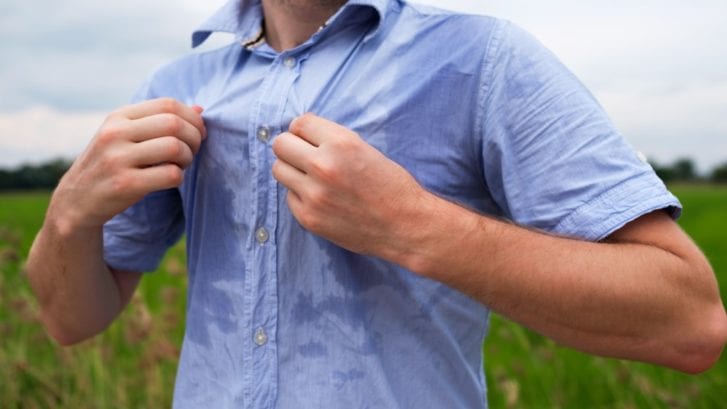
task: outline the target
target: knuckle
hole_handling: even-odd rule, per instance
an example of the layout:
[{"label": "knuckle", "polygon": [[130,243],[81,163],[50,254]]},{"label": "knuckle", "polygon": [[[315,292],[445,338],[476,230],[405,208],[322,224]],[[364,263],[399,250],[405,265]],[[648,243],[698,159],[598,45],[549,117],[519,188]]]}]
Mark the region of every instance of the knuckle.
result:
[{"label": "knuckle", "polygon": [[289,128],[291,132],[297,134],[303,131],[310,123],[313,117],[313,115],[309,113],[306,113],[302,115],[295,118],[291,123]]},{"label": "knuckle", "polygon": [[184,167],[188,166],[192,162],[193,158],[193,153],[189,147],[182,141],[178,141],[179,149],[179,163]]},{"label": "knuckle", "polygon": [[116,174],[122,170],[124,162],[124,158],[123,153],[118,150],[107,149],[107,150],[101,153],[99,157],[98,163],[100,164],[101,169],[105,174],[110,175]]},{"label": "knuckle", "polygon": [[125,106],[119,107],[115,109],[108,114],[106,118],[106,121],[111,121],[121,119],[125,119],[126,117],[124,114],[124,110],[130,106],[131,105],[127,105]]},{"label": "knuckle", "polygon": [[177,116],[173,114],[164,114],[163,117],[163,132],[167,135],[176,135],[182,130],[183,126],[182,120]]},{"label": "knuckle", "polygon": [[329,202],[329,197],[327,193],[324,189],[317,188],[311,188],[307,195],[308,202],[311,208],[322,210],[326,208]]},{"label": "knuckle", "polygon": [[160,108],[163,112],[171,113],[176,112],[178,105],[177,101],[175,99],[168,97],[158,98],[157,103],[159,104]]},{"label": "knuckle", "polygon": [[181,141],[173,137],[165,137],[163,141],[164,150],[164,154],[166,158],[175,158],[182,154],[182,150]]},{"label": "knuckle", "polygon": [[117,122],[109,122],[101,127],[97,133],[97,142],[102,145],[106,145],[110,144],[119,139],[122,138],[124,131],[122,126]]},{"label": "knuckle", "polygon": [[197,153],[200,149],[201,148],[202,138],[201,134],[197,133],[195,133],[193,137],[189,142],[189,145],[188,145],[191,149],[193,153]]},{"label": "knuckle", "polygon": [[353,149],[357,149],[359,145],[357,140],[354,138],[347,137],[343,138],[337,138],[330,141],[330,142],[335,149],[343,151],[349,151]]},{"label": "knuckle", "polygon": [[170,165],[166,167],[166,179],[170,186],[180,186],[183,181],[184,175],[183,170],[179,167],[174,165]]},{"label": "knuckle", "polygon": [[112,191],[115,196],[124,196],[128,195],[133,192],[135,181],[131,176],[124,173],[120,173],[111,178],[111,187]]},{"label": "knuckle", "polygon": [[317,177],[322,180],[326,182],[335,182],[337,173],[336,165],[330,161],[320,159],[311,162],[310,171]]},{"label": "knuckle", "polygon": [[320,230],[321,223],[320,219],[315,213],[310,211],[306,209],[301,209],[298,214],[298,219],[301,225],[307,229],[314,232]]},{"label": "knuckle", "polygon": [[275,138],[273,140],[271,145],[273,152],[277,155],[280,153],[281,145],[284,145],[288,135],[287,131],[279,135]]},{"label": "knuckle", "polygon": [[273,164],[272,165],[271,170],[272,174],[275,179],[279,179],[280,173],[280,167],[281,165],[280,160],[275,160]]}]

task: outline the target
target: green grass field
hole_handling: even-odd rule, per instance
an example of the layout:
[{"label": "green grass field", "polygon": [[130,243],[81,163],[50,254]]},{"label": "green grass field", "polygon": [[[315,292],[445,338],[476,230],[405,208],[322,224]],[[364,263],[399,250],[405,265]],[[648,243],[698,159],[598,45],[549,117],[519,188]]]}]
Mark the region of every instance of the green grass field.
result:
[{"label": "green grass field", "polygon": [[[183,245],[178,245],[167,255],[159,272],[145,277],[138,293],[120,319],[102,335],[72,348],[60,348],[47,338],[37,319],[37,306],[24,276],[23,264],[34,235],[40,226],[49,197],[47,193],[0,194],[0,408],[161,408],[170,406],[176,365],[183,332],[185,292],[186,284]],[[485,350],[489,399],[494,408],[727,408],[727,355],[710,372],[696,376],[688,376],[669,370],[642,364],[592,357],[557,346],[552,342],[500,317],[494,317]],[[702,186],[678,186],[673,189],[686,206],[685,214],[680,222],[710,257],[719,278],[723,294],[727,294],[727,246],[724,239],[727,229],[727,189]]]}]

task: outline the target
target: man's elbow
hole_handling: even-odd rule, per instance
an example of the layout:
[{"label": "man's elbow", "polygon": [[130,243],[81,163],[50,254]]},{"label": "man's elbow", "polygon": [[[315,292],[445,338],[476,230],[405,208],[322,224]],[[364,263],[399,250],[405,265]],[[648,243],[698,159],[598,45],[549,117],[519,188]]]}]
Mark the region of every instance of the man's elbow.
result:
[{"label": "man's elbow", "polygon": [[678,370],[691,374],[698,374],[706,371],[713,367],[719,359],[727,341],[727,315],[721,301],[717,305],[713,306],[702,318],[698,330],[694,331],[690,334],[682,334],[683,337],[690,339],[688,347],[682,349],[675,360],[670,366]]},{"label": "man's elbow", "polygon": [[61,333],[51,334],[51,336],[58,345],[62,347],[69,347],[74,346],[92,338],[97,335],[96,333],[90,334],[83,334]]},{"label": "man's elbow", "polygon": [[80,343],[96,335],[101,331],[96,331],[89,329],[81,331],[67,327],[56,321],[51,317],[42,313],[40,315],[40,319],[48,335],[59,345],[63,347],[69,347]]},{"label": "man's elbow", "polygon": [[49,331],[51,337],[59,346],[64,347],[70,347],[79,344],[89,338],[87,337],[75,336],[71,334],[59,333],[53,333]]}]

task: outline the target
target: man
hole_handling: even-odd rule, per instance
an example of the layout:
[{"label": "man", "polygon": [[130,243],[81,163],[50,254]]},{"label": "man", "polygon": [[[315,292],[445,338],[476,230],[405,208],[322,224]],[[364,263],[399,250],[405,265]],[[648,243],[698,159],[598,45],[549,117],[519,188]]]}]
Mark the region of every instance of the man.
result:
[{"label": "man", "polygon": [[175,389],[175,407],[351,407],[486,407],[481,351],[489,310],[496,311],[564,344],[594,354],[651,362],[692,373],[706,370],[717,360],[727,337],[727,321],[713,273],[703,255],[674,222],[681,205],[619,136],[592,97],[541,45],[513,25],[491,18],[459,15],[391,0],[233,0],[192,36],[196,46],[214,31],[232,31],[240,41],[222,49],[187,57],[158,71],[138,93],[136,103],[111,113],[90,145],[60,182],[30,256],[28,270],[48,330],[61,344],[72,344],[102,331],[123,309],[144,271],[153,271],[167,248],[186,231],[189,269],[187,325]]}]

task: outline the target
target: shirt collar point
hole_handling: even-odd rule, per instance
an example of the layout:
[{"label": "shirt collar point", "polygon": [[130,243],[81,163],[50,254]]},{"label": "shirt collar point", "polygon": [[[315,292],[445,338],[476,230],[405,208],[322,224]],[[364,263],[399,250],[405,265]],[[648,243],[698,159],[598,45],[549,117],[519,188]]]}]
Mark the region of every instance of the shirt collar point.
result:
[{"label": "shirt collar point", "polygon": [[364,38],[364,42],[367,42],[376,36],[381,31],[381,27],[392,4],[396,2],[391,0],[349,0],[344,7],[359,6],[367,6],[373,8],[375,11],[377,20],[372,30]]},{"label": "shirt collar point", "polygon": [[258,35],[260,26],[262,19],[262,8],[260,0],[228,0],[220,9],[207,20],[196,30],[192,33],[192,47],[194,48],[200,45],[210,37],[210,35],[216,32],[223,32],[235,34],[239,38],[245,39],[254,38]]},{"label": "shirt collar point", "polygon": [[213,32],[206,30],[198,30],[193,32],[191,39],[191,44],[192,48],[195,48],[202,44],[211,34]]}]

